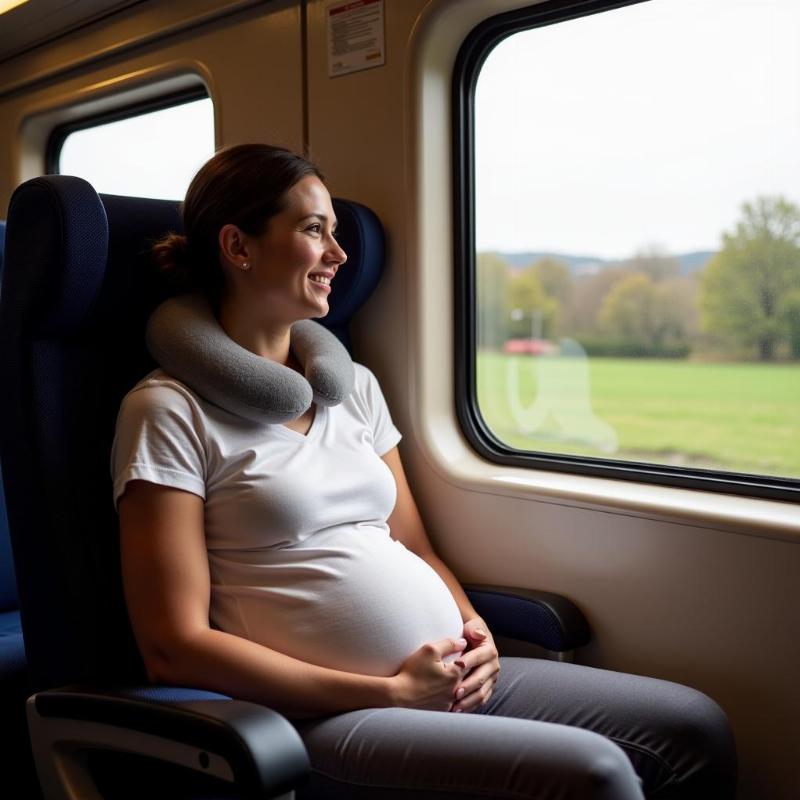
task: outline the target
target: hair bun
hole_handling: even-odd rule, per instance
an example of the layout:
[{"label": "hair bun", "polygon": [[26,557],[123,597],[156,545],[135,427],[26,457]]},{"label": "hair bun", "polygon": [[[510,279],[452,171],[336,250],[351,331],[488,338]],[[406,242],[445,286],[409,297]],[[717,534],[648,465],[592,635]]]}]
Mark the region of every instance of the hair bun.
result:
[{"label": "hair bun", "polygon": [[188,258],[189,246],[188,238],[183,234],[170,232],[154,243],[152,250],[153,257],[160,270],[166,275],[169,281],[176,284],[176,288],[185,289],[191,289],[191,271]]}]

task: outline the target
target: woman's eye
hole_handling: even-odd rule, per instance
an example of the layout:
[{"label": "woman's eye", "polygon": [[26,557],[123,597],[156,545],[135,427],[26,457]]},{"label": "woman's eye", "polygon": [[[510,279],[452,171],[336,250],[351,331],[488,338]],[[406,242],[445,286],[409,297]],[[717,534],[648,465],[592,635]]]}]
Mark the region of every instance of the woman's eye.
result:
[{"label": "woman's eye", "polygon": [[320,223],[315,223],[311,225],[305,230],[318,234],[321,233],[322,228]]}]

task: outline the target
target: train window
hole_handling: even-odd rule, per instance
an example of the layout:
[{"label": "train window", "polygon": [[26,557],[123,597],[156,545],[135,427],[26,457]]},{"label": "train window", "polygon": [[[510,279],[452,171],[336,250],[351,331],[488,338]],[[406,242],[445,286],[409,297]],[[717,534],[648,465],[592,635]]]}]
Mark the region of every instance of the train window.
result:
[{"label": "train window", "polygon": [[580,3],[555,1],[491,18],[472,32],[460,51],[454,80],[456,251],[459,418],[473,445],[488,458],[503,463],[791,499],[800,497],[800,158],[800,5],[794,0],[598,0]]},{"label": "train window", "polygon": [[208,97],[197,98],[196,93],[190,97],[162,98],[157,102],[98,117],[54,131],[49,148],[48,171],[84,177],[101,193],[171,199],[182,199],[195,172],[215,151],[213,105]]}]

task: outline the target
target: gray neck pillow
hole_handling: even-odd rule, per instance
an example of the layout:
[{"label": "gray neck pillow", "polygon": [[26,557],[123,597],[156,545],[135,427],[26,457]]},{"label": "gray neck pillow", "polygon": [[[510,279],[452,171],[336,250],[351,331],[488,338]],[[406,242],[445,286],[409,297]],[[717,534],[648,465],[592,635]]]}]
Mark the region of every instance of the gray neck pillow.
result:
[{"label": "gray neck pillow", "polygon": [[346,349],[334,335],[317,323],[310,320],[297,321],[291,328],[291,349],[304,370],[304,376],[292,369],[246,350],[229,338],[213,314],[210,304],[202,295],[192,294],[171,298],[155,309],[147,324],[146,343],[151,355],[165,371],[185,384],[203,398],[232,413],[256,422],[281,423],[301,416],[315,402],[324,406],[333,406],[342,402],[353,389],[355,377],[353,363]]}]

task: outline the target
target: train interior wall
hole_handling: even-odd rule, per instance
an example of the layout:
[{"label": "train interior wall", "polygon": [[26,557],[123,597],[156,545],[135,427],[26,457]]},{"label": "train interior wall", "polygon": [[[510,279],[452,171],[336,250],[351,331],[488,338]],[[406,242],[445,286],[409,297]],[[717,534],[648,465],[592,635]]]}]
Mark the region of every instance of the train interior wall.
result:
[{"label": "train interior wall", "polygon": [[195,81],[205,85],[214,102],[217,145],[264,140],[308,152],[325,170],[332,193],[368,204],[386,226],[389,247],[386,277],[355,323],[354,338],[359,358],[376,372],[404,437],[400,450],[436,548],[464,581],[541,588],[563,593],[578,603],[590,620],[595,639],[578,657],[580,663],[683,682],[708,693],[722,705],[732,721],[740,755],[740,797],[749,800],[788,800],[800,794],[797,723],[800,706],[800,615],[796,598],[800,561],[800,515],[789,504],[501,467],[485,462],[471,450],[457,424],[453,391],[453,305],[449,83],[458,43],[481,18],[523,4],[517,0],[385,0],[386,64],[335,78],[327,77],[326,2],[201,0],[195,3],[145,1],[0,63],[0,189],[4,210],[17,183],[44,171],[43,147],[52,125],[85,112]]}]

